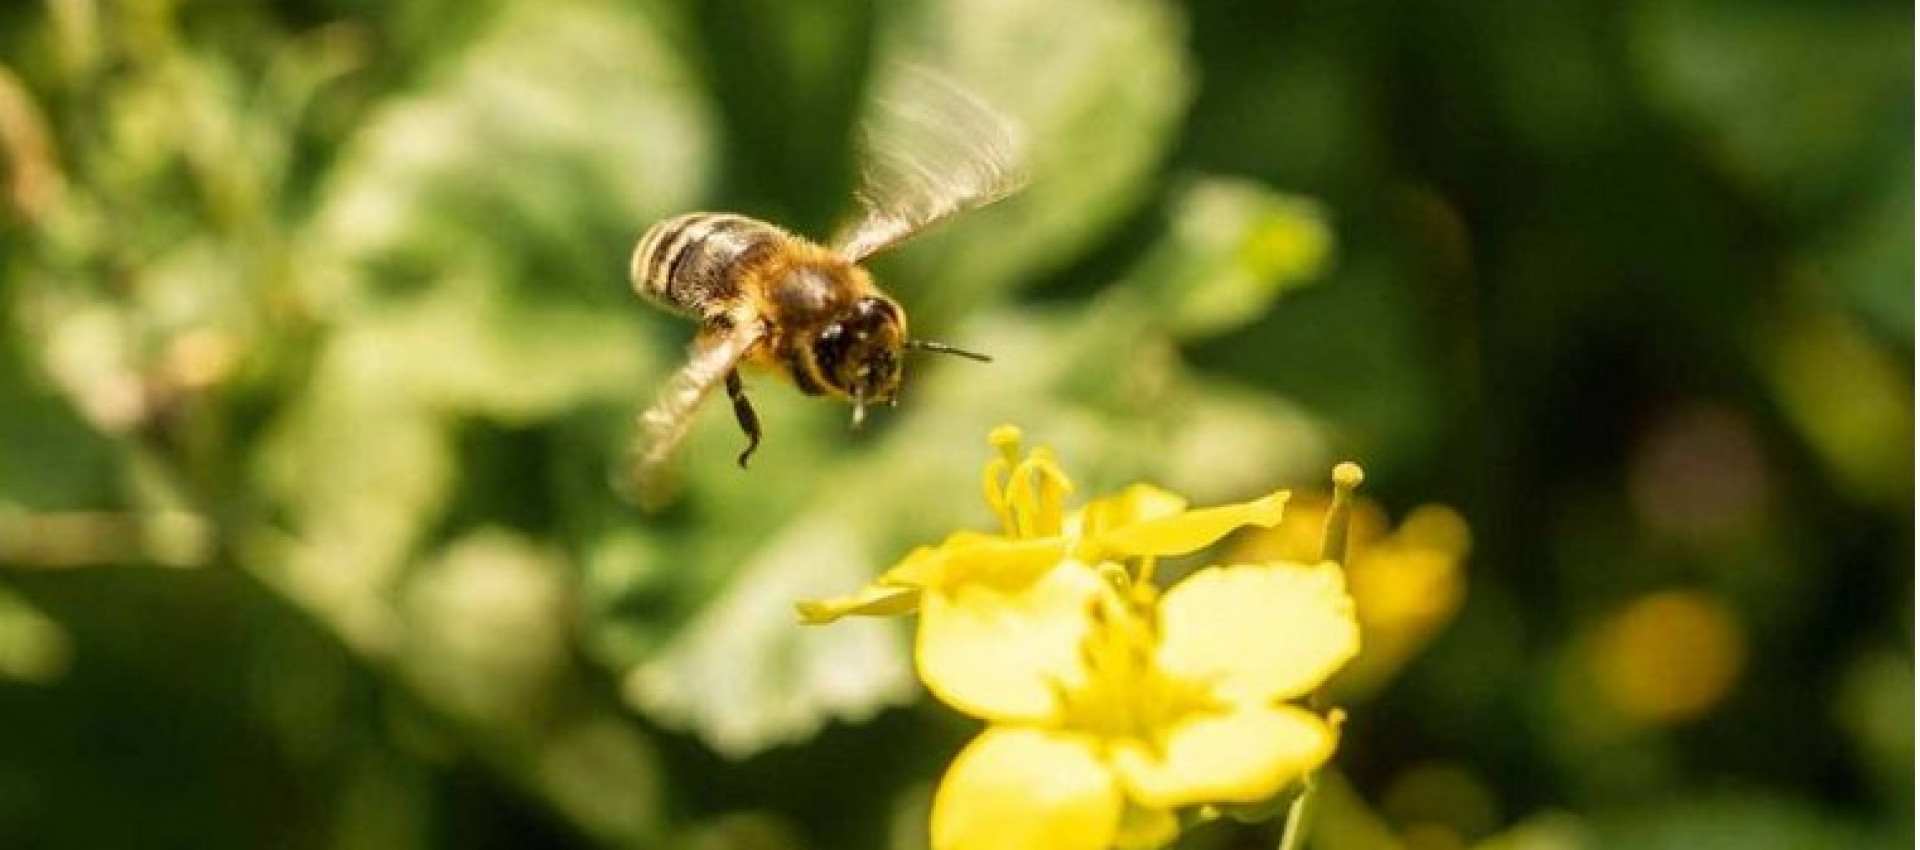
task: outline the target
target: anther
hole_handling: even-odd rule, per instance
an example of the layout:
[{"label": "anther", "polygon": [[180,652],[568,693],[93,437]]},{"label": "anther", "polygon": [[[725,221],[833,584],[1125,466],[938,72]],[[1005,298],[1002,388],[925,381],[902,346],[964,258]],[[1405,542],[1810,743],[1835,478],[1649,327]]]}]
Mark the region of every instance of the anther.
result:
[{"label": "anther", "polygon": [[1323,533],[1321,559],[1345,564],[1347,555],[1347,543],[1354,492],[1364,479],[1364,472],[1356,462],[1340,462],[1333,470],[1332,477],[1334,488],[1332,503],[1327,513]]}]

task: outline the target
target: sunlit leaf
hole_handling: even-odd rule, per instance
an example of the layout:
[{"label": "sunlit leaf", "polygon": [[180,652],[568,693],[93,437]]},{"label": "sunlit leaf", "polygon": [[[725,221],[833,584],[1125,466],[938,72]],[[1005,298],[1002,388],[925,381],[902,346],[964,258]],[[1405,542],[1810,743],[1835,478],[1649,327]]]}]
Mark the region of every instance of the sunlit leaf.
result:
[{"label": "sunlit leaf", "polygon": [[392,364],[362,336],[349,335],[339,338],[323,358],[314,388],[279,419],[259,448],[257,459],[262,493],[281,505],[292,536],[261,554],[262,562],[295,599],[316,610],[361,651],[384,652],[389,648],[395,626],[388,601],[392,585],[446,497],[455,473],[450,436],[430,409],[396,392],[379,389]]},{"label": "sunlit leaf", "polygon": [[[351,144],[323,193],[316,229],[305,249],[317,267],[308,277],[308,296],[323,304],[366,288],[337,264],[372,262],[402,285],[431,284],[441,264],[471,256],[501,284],[538,292],[587,293],[601,303],[624,297],[627,243],[655,219],[691,204],[710,173],[711,119],[674,51],[648,17],[629,6],[581,1],[553,6],[511,4],[503,9],[459,60],[442,69],[423,92],[388,106]],[[534,257],[557,265],[570,279],[517,279]]]},{"label": "sunlit leaf", "polygon": [[1172,306],[1174,330],[1183,337],[1218,333],[1259,318],[1284,291],[1312,280],[1332,261],[1333,233],[1322,208],[1307,199],[1285,196],[1251,183],[1216,179],[1196,182],[1176,198],[1171,213],[1170,243],[1165,267],[1156,270],[1157,279],[1148,283],[1165,290],[1164,300]]},{"label": "sunlit leaf", "polygon": [[412,401],[451,414],[484,414],[517,423],[547,417],[589,401],[626,401],[634,395],[647,361],[636,326],[620,314],[565,304],[550,306],[503,302],[498,296],[464,287],[451,287],[417,304],[354,323],[351,333],[365,349],[364,357],[386,361],[391,371],[380,379],[392,389],[404,392]]},{"label": "sunlit leaf", "polygon": [[875,620],[847,624],[847,628],[803,629],[794,618],[793,603],[798,599],[817,598],[864,581],[873,568],[861,539],[839,523],[804,523],[791,528],[741,571],[728,590],[655,657],[630,671],[623,690],[630,702],[666,723],[695,730],[717,751],[740,758],[774,745],[803,739],[815,733],[829,718],[863,720],[887,705],[903,702],[914,692],[911,675],[891,624]]},{"label": "sunlit leaf", "polygon": [[631,314],[594,305],[633,303],[625,278],[626,241],[652,218],[685,204],[706,178],[708,126],[703,104],[651,19],[627,7],[589,2],[546,8],[515,6],[499,11],[456,58],[438,69],[421,91],[387,105],[351,143],[321,193],[315,221],[297,247],[300,292],[335,324],[309,384],[277,426],[262,458],[273,492],[293,518],[294,549],[286,568],[359,621],[378,621],[379,599],[450,495],[454,433],[464,418],[479,416],[521,425],[634,393],[646,362]]},{"label": "sunlit leaf", "polygon": [[1010,117],[1023,131],[1032,182],[1021,194],[995,208],[966,215],[898,253],[898,259],[882,263],[912,308],[933,316],[950,315],[1064,263],[1147,196],[1153,170],[1170,145],[1189,96],[1191,75],[1181,46],[1185,31],[1177,9],[1154,0],[1068,0],[1056,3],[1028,3],[1021,0],[932,0],[902,20],[882,55],[896,62],[875,84],[880,98],[895,90],[910,91],[913,69],[928,67],[948,77]]},{"label": "sunlit leaf", "polygon": [[521,537],[495,528],[472,533],[453,543],[408,579],[404,602],[408,635],[403,651],[406,662],[435,695],[464,715],[499,722],[543,714],[568,661],[567,592],[557,555]]}]

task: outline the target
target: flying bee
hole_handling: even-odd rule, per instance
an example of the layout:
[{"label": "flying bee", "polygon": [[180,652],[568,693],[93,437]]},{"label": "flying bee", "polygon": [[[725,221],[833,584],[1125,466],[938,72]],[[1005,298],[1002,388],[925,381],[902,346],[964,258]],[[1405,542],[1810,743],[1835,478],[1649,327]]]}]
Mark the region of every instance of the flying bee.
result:
[{"label": "flying bee", "polygon": [[1017,191],[1024,184],[1014,126],[976,99],[928,74],[909,75],[911,97],[888,103],[865,134],[866,163],[856,197],[861,212],[857,222],[825,246],[766,222],[729,213],[695,212],[664,220],[643,233],[630,260],[630,282],[643,298],[699,323],[687,362],[668,382],[642,417],[637,473],[643,496],[652,489],[704,398],[723,383],[747,443],[737,460],[743,468],[760,442],[763,430],[738,373],[741,365],[763,366],[787,378],[803,393],[850,400],[854,427],[862,422],[868,404],[896,404],[906,350],[924,350],[986,361],[986,356],[909,335],[905,310],[877,286],[861,262],[959,212],[992,203]]}]

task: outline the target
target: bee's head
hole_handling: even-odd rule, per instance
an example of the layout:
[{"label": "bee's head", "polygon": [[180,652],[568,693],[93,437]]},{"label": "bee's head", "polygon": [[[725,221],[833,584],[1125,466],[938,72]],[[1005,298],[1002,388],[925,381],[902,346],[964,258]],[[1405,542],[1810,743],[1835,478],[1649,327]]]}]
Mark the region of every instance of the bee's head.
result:
[{"label": "bee's head", "polygon": [[905,318],[897,304],[883,297],[869,296],[859,299],[823,328],[812,343],[811,354],[822,382],[831,392],[851,398],[856,406],[854,419],[856,426],[863,417],[866,403],[893,403],[902,377],[902,352],[908,341]]}]

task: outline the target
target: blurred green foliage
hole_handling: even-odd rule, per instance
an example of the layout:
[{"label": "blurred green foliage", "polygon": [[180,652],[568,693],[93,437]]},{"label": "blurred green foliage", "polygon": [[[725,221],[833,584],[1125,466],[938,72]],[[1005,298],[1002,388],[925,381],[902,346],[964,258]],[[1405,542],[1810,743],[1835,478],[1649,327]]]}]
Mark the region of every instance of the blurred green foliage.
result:
[{"label": "blurred green foliage", "polygon": [[[928,787],[971,729],[920,700],[894,624],[796,628],[789,603],[849,591],[915,543],[985,521],[976,481],[990,425],[1016,421],[1097,492],[1146,476],[1205,502],[1318,483],[1336,456],[1367,462],[1370,492],[1397,512],[1428,500],[1456,505],[1475,533],[1465,604],[1433,645],[1355,705],[1314,827],[1319,847],[1838,847],[1911,845],[1913,819],[1913,31],[1910,5],[1683,0],[1293,4],[1143,0],[825,2],[45,0],[0,6],[0,846],[15,847],[921,847]],[[950,223],[873,264],[928,335],[994,353],[995,364],[914,362],[903,405],[850,434],[844,408],[753,381],[770,440],[744,474],[731,422],[709,409],[678,460],[685,487],[668,513],[643,517],[616,487],[635,413],[677,361],[690,329],[636,301],[623,278],[633,238],[655,219],[698,207],[741,211],[822,236],[848,212],[857,122],[904,64],[936,67],[1016,117],[1031,140],[1035,184],[1019,198]],[[1730,684],[1686,716],[1645,714],[1603,671],[1675,670],[1716,658]],[[1272,846],[1267,824],[1201,828],[1188,847]]]}]

